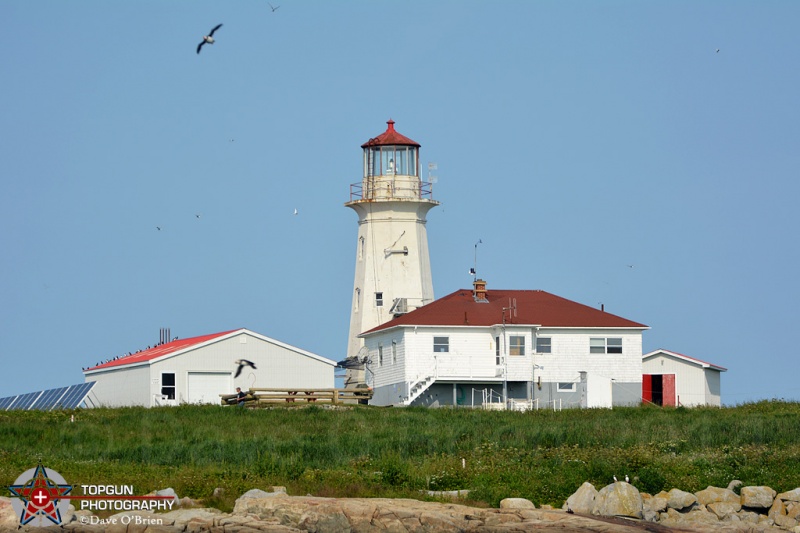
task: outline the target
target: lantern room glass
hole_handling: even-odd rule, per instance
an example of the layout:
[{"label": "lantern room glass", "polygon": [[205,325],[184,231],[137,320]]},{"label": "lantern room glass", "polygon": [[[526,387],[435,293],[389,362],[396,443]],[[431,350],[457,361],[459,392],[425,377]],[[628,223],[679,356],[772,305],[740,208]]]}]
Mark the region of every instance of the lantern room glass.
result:
[{"label": "lantern room glass", "polygon": [[407,175],[417,177],[419,176],[418,167],[418,148],[413,146],[407,146],[388,145],[364,148],[364,166],[365,176]]}]

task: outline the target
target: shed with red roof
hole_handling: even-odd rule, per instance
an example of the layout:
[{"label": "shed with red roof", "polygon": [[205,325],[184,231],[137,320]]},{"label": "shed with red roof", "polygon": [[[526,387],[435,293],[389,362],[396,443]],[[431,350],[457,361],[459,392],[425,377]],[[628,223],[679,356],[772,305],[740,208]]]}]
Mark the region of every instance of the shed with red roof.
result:
[{"label": "shed with red roof", "polygon": [[[180,403],[220,403],[220,394],[232,394],[237,386],[246,391],[250,388],[333,388],[335,362],[312,353],[243,328],[189,338],[168,340],[157,345],[106,360],[84,370],[85,380],[97,382],[93,390],[100,405],[110,407],[176,405]],[[253,365],[239,363],[243,360]]]},{"label": "shed with red roof", "polygon": [[721,373],[727,371],[726,368],[676,352],[663,349],[658,349],[642,356],[643,377],[642,388],[643,401],[665,406],[721,406]]}]

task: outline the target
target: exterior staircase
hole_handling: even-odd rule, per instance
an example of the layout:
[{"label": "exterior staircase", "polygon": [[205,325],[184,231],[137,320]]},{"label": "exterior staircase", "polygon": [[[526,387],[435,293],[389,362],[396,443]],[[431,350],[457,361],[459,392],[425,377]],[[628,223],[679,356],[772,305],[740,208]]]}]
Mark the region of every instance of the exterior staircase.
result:
[{"label": "exterior staircase", "polygon": [[415,380],[408,382],[409,395],[402,399],[401,404],[405,406],[410,405],[426,391],[437,379],[437,369],[436,362],[435,360],[433,366],[418,374]]}]

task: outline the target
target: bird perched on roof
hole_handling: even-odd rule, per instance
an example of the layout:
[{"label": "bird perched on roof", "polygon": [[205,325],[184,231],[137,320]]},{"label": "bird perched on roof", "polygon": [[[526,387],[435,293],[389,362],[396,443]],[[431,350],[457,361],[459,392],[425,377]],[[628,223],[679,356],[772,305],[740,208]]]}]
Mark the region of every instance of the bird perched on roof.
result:
[{"label": "bird perched on roof", "polygon": [[197,54],[199,54],[203,45],[207,43],[212,45],[215,41],[213,38],[214,33],[223,25],[220,23],[213,28],[207,36],[204,36],[202,41],[198,44],[197,49]]},{"label": "bird perched on roof", "polygon": [[256,367],[253,362],[245,359],[235,360],[234,364],[237,364],[238,366],[237,370],[234,376],[235,379],[242,373],[243,367],[247,366],[252,367],[256,371]]}]

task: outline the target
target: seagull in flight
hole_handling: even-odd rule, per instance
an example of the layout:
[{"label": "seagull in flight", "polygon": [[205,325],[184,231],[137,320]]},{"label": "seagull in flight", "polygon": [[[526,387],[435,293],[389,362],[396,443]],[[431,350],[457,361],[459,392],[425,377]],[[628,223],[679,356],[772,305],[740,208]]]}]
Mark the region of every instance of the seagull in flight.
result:
[{"label": "seagull in flight", "polygon": [[276,6],[272,6],[272,4],[270,3],[268,3],[273,13],[274,12],[280,7],[280,5]]},{"label": "seagull in flight", "polygon": [[220,23],[213,28],[208,35],[203,37],[203,40],[198,44],[197,49],[197,54],[199,54],[203,45],[207,43],[212,45],[215,41],[213,38],[214,33],[223,25]]},{"label": "seagull in flight", "polygon": [[238,377],[241,373],[243,369],[243,367],[247,366],[252,367],[256,371],[256,367],[253,362],[245,359],[235,360],[234,364],[239,365],[234,376],[234,379]]}]

